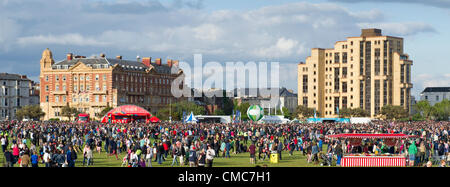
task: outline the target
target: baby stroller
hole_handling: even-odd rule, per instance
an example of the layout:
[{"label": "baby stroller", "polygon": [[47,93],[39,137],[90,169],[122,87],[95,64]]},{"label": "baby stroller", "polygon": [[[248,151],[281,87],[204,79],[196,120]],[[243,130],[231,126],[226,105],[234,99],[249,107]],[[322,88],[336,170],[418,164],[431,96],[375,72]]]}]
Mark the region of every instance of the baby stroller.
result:
[{"label": "baby stroller", "polygon": [[332,164],[332,158],[327,156],[328,155],[322,154],[320,154],[320,158],[322,161],[321,166],[331,166]]}]

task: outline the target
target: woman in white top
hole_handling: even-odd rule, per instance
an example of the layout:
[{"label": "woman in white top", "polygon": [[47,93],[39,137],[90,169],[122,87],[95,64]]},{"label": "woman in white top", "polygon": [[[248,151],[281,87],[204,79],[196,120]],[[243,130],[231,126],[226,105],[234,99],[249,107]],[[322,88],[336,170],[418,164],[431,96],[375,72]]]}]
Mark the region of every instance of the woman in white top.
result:
[{"label": "woman in white top", "polygon": [[151,145],[147,145],[147,152],[146,156],[145,160],[146,158],[146,163],[148,163],[148,166],[146,167],[152,167],[152,163],[151,162],[153,155],[153,151],[152,147],[149,146]]}]

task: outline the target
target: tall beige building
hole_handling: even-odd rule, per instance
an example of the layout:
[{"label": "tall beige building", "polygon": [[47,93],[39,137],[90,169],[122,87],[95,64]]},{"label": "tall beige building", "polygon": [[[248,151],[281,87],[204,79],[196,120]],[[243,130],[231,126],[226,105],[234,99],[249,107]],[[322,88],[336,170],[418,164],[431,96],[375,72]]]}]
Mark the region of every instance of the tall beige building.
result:
[{"label": "tall beige building", "polygon": [[407,54],[403,53],[403,38],[388,36],[383,36],[380,29],[363,29],[360,37],[348,37],[346,41],[337,41],[332,49],[313,48],[310,56],[306,58],[306,63],[298,63],[298,104],[317,109],[319,117],[338,117],[338,109],[349,108],[361,108],[370,113],[370,117],[376,117],[380,114],[381,108],[385,105],[393,105],[402,106],[409,111],[410,109],[410,91],[412,87],[411,78],[411,68],[412,62]]}]

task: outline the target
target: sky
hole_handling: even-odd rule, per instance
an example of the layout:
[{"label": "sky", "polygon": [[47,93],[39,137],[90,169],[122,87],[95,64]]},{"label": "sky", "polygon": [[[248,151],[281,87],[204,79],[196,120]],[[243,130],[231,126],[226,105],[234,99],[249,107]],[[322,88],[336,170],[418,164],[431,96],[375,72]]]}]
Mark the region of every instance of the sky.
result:
[{"label": "sky", "polygon": [[175,59],[192,63],[194,54],[203,54],[203,62],[214,61],[221,63],[241,61],[246,62],[280,62],[280,85],[297,91],[297,63],[304,62],[312,47],[332,48],[335,42],[344,40],[348,37],[359,36],[362,28],[376,27],[382,29],[383,34],[404,38],[404,50],[413,61],[412,72],[413,89],[412,94],[418,98],[421,91],[427,86],[450,86],[449,46],[450,38],[450,0],[225,0],[63,0],[0,0],[0,72],[25,74],[33,80],[38,81],[39,73],[39,62],[43,49],[48,48],[52,51],[55,61],[63,60],[68,52],[84,56],[98,56],[102,53],[111,58],[117,55],[122,55],[124,59],[136,59],[136,56],[169,59]]}]

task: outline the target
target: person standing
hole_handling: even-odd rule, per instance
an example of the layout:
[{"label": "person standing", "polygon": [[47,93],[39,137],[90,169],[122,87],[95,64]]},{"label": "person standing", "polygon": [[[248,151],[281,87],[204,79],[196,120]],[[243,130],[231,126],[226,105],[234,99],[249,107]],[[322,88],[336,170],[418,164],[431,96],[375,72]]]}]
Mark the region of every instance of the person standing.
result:
[{"label": "person standing", "polygon": [[412,142],[408,149],[409,156],[409,160],[410,166],[414,166],[414,163],[417,152],[417,148],[415,144],[415,141],[412,141]]},{"label": "person standing", "polygon": [[202,149],[201,149],[199,154],[198,161],[198,167],[205,167],[206,159],[205,151]]},{"label": "person standing", "polygon": [[5,160],[6,164],[5,162],[5,167],[13,167],[14,159],[14,158],[11,152],[7,149],[6,149],[4,153]]},{"label": "person standing", "polygon": [[210,167],[212,167],[213,163],[213,161],[215,154],[215,150],[211,148],[213,147],[210,145],[208,145],[208,149],[206,153],[206,163],[207,165],[205,166]]},{"label": "person standing", "polygon": [[92,165],[93,165],[93,149],[92,151],[91,147],[87,147],[89,148],[86,150],[87,166]]},{"label": "person standing", "polygon": [[148,163],[148,167],[152,167],[152,163],[151,162],[153,155],[153,149],[149,144],[147,148],[146,159],[146,163]]},{"label": "person standing", "polygon": [[39,158],[36,153],[37,152],[33,152],[32,156],[31,157],[31,163],[32,167],[38,167],[38,162]]},{"label": "person standing", "polygon": [[7,149],[7,144],[6,144],[7,142],[7,138],[5,136],[1,136],[1,144],[3,153],[5,153],[6,147]]},{"label": "person standing", "polygon": [[189,153],[189,166],[191,167],[195,167],[196,165],[197,159],[196,148],[194,147],[193,146]]},{"label": "person standing", "polygon": [[45,165],[45,167],[50,167],[51,165],[51,156],[49,152],[49,150],[45,150],[45,152],[43,158]]},{"label": "person standing", "polygon": [[256,163],[255,160],[256,147],[254,143],[253,143],[249,146],[248,150],[250,154],[250,162],[251,164],[255,164]]}]

